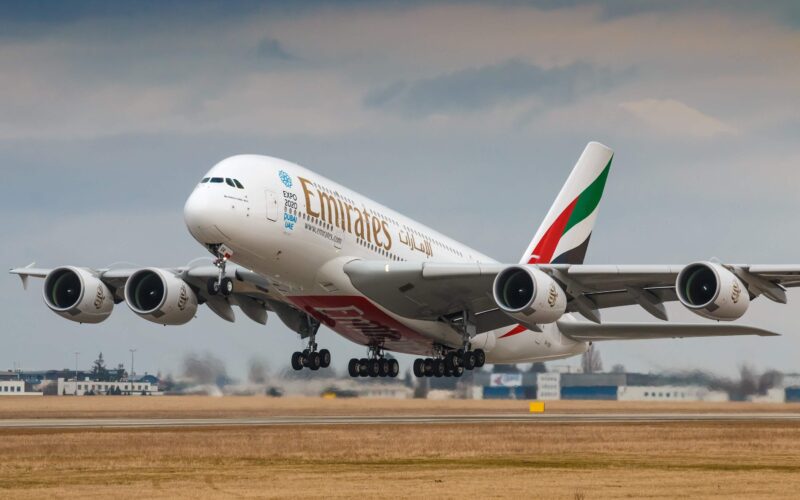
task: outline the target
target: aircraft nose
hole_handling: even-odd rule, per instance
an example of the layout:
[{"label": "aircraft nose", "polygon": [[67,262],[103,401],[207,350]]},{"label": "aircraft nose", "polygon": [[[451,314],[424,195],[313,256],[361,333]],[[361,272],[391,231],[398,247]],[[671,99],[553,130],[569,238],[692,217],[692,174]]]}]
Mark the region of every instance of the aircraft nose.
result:
[{"label": "aircraft nose", "polygon": [[214,193],[202,186],[196,189],[189,197],[184,206],[184,221],[189,231],[195,239],[204,244],[211,244],[223,242],[218,226],[221,221],[219,220],[221,212],[217,198]]}]

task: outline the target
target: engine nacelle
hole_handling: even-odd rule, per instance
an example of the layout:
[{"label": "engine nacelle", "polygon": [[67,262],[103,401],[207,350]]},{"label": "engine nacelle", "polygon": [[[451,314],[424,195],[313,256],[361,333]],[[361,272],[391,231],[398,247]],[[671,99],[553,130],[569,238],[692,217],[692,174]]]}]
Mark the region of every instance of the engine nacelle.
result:
[{"label": "engine nacelle", "polygon": [[186,323],[194,317],[198,304],[197,296],[191,287],[181,279],[170,272],[156,268],[148,268],[136,271],[128,279],[125,286],[125,300],[129,307],[138,315],[146,320],[165,325],[181,325]]},{"label": "engine nacelle", "polygon": [[566,309],[566,296],[564,292],[554,279],[536,267],[520,265],[507,268],[498,274],[493,285],[493,298],[501,310],[524,325],[530,326],[555,322],[563,315]]},{"label": "engine nacelle", "polygon": [[676,292],[680,302],[694,313],[709,319],[729,321],[740,318],[748,309],[750,301],[750,296],[745,286],[735,274],[718,264],[710,262],[698,262],[685,266],[676,279]]},{"label": "engine nacelle", "polygon": [[83,323],[98,323],[103,321],[111,314],[114,304],[113,294],[107,286],[87,269],[68,266],[54,269],[46,276],[43,289],[44,300],[47,306],[57,314],[72,321]]}]

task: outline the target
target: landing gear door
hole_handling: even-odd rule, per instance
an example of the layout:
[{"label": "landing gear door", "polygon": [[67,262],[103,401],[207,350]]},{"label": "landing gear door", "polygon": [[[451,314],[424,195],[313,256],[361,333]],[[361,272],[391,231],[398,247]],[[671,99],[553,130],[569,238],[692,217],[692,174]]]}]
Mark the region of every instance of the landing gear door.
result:
[{"label": "landing gear door", "polygon": [[278,221],[278,199],[275,193],[271,191],[267,190],[266,193],[266,216],[268,220],[273,221]]}]

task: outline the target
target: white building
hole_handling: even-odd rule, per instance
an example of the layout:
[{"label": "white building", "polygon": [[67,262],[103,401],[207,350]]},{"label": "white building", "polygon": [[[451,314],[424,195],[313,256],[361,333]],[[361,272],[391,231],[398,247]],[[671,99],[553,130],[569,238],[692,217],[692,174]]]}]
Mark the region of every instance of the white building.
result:
[{"label": "white building", "polygon": [[42,392],[26,392],[25,387],[25,382],[21,380],[5,380],[0,382],[0,396],[41,396]]},{"label": "white building", "polygon": [[622,386],[618,388],[618,400],[623,401],[712,401],[716,402],[723,401],[728,401],[728,396],[726,392],[722,391],[712,391],[704,387],[696,386]]},{"label": "white building", "polygon": [[82,396],[87,394],[103,395],[116,393],[117,387],[122,394],[129,395],[162,395],[158,390],[157,385],[141,381],[135,381],[131,382],[127,381],[120,382],[104,381],[94,381],[87,378],[82,381],[66,380],[60,377],[57,381],[58,385],[57,395],[75,395]]}]

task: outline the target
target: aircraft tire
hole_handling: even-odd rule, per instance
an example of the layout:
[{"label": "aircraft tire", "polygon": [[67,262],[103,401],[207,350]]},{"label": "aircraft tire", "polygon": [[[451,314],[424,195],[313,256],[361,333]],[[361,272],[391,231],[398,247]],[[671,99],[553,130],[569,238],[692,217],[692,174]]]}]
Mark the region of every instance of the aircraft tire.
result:
[{"label": "aircraft tire", "polygon": [[232,278],[223,278],[220,287],[220,293],[224,296],[230,296],[233,292],[234,284]]},{"label": "aircraft tire", "polygon": [[484,350],[482,349],[478,349],[474,351],[474,352],[476,359],[475,367],[480,368],[484,366],[486,359],[486,355]]},{"label": "aircraft tire", "polygon": [[380,370],[380,364],[379,360],[375,359],[370,359],[367,363],[368,370],[368,375],[373,378],[379,376]]},{"label": "aircraft tire", "polygon": [[303,368],[303,362],[302,358],[303,356],[301,352],[294,352],[291,357],[291,364],[293,369],[297,371],[302,370]]},{"label": "aircraft tire", "polygon": [[429,377],[432,376],[433,370],[433,359],[431,358],[425,358],[423,362],[423,372],[425,377]]},{"label": "aircraft tire", "polygon": [[424,363],[422,358],[416,358],[413,363],[412,367],[414,375],[419,378],[425,377],[424,368]]},{"label": "aircraft tire", "polygon": [[384,358],[383,358],[379,360],[379,376],[381,377],[385,377],[389,376],[390,368],[390,363],[388,359]]},{"label": "aircraft tire", "polygon": [[368,360],[365,358],[361,358],[359,361],[359,376],[362,377],[367,377],[368,375]]},{"label": "aircraft tire", "polygon": [[399,363],[396,359],[392,359],[390,360],[389,361],[390,365],[389,376],[395,378],[399,375],[400,370]]},{"label": "aircraft tire", "polygon": [[330,351],[326,349],[323,349],[319,351],[320,358],[321,360],[321,365],[320,363],[321,368],[326,368],[330,366],[331,360],[331,355]]},{"label": "aircraft tire", "polygon": [[432,363],[432,375],[438,378],[441,377],[445,374],[445,365],[443,359],[434,359]]},{"label": "aircraft tire", "polygon": [[313,352],[308,355],[307,363],[310,369],[314,371],[318,370],[321,366],[321,358],[319,352]]},{"label": "aircraft tire", "polygon": [[475,353],[471,351],[464,352],[463,363],[463,367],[467,370],[471,370],[475,368],[476,364],[476,358]]},{"label": "aircraft tire", "polygon": [[207,290],[208,294],[212,296],[217,295],[220,291],[220,287],[218,282],[216,278],[209,278],[207,282]]},{"label": "aircraft tire", "polygon": [[351,377],[359,377],[360,375],[359,364],[359,360],[356,358],[351,358],[348,363],[348,372]]}]

